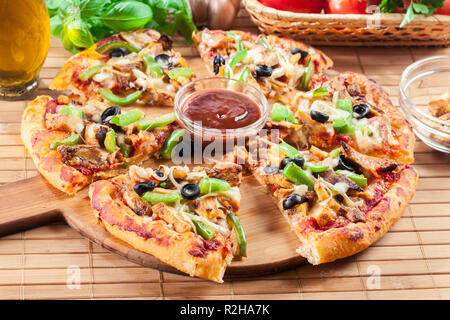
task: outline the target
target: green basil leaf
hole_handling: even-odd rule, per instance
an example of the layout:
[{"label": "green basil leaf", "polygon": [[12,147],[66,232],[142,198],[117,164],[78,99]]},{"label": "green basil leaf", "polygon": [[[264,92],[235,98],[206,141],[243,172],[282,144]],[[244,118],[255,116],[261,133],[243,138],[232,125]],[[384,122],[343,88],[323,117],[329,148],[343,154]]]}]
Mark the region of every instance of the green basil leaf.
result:
[{"label": "green basil leaf", "polygon": [[122,31],[126,31],[143,28],[153,17],[153,12],[151,8],[147,5],[141,2],[133,1],[126,1],[117,3],[110,7],[104,15],[100,18],[106,26],[113,30],[118,32]]},{"label": "green basil leaf", "polygon": [[94,44],[94,40],[87,26],[81,19],[78,15],[78,17],[74,16],[68,23],[64,23],[64,27],[63,32],[66,37],[68,37],[75,47],[86,48],[91,46]]},{"label": "green basil leaf", "polygon": [[82,17],[85,18],[90,17],[101,14],[103,7],[109,2],[102,0],[81,0],[80,3],[80,12]]}]

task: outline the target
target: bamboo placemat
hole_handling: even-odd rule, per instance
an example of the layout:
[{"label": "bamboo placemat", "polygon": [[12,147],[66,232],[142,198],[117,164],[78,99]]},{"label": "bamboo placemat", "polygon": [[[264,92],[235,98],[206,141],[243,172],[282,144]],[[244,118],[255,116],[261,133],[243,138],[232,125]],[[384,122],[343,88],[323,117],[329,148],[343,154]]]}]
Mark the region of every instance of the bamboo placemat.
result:
[{"label": "bamboo placemat", "polygon": [[[410,205],[403,216],[386,236],[362,253],[344,260],[316,267],[305,265],[290,271],[263,277],[226,281],[220,285],[208,281],[156,271],[138,266],[95,245],[84,239],[63,222],[0,238],[0,299],[91,299],[120,298],[145,299],[381,299],[450,299],[450,156],[434,151],[421,142],[416,142],[416,166],[420,175],[418,189]],[[428,55],[450,54],[450,48],[431,49],[421,48],[346,48],[322,47],[324,51],[335,61],[335,70],[362,72],[382,84],[389,92],[394,103],[398,104],[398,84],[401,72],[409,64]],[[19,132],[21,113],[29,101],[14,102],[0,102],[0,184],[34,176],[38,174],[20,141]],[[38,94],[56,94],[47,88],[58,70],[70,55],[57,39],[52,39],[49,53],[41,74],[42,80]],[[189,61],[199,74],[207,74],[194,47],[186,47],[181,39],[176,39],[175,46]],[[233,28],[257,31],[246,12],[241,10]],[[79,286],[71,280],[77,277],[81,280]]]}]

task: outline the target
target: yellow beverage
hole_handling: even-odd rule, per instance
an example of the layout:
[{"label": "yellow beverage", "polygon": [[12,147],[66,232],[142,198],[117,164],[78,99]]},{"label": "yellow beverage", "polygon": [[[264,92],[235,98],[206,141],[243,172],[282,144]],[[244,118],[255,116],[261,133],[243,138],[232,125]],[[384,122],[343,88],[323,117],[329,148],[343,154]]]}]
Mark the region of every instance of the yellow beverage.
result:
[{"label": "yellow beverage", "polygon": [[0,98],[15,98],[25,95],[36,88],[38,84],[38,74],[43,64],[48,51],[50,40],[50,28],[49,17],[45,3],[45,0],[0,0]]}]

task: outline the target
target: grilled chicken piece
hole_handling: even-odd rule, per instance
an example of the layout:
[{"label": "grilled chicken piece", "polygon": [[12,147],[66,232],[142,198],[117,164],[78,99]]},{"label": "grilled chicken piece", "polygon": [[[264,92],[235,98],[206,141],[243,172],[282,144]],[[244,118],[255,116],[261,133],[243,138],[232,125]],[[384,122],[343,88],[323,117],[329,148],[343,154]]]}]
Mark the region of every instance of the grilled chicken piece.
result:
[{"label": "grilled chicken piece", "polygon": [[76,146],[59,146],[57,150],[60,155],[61,155],[63,163],[72,166],[80,166],[88,168],[111,168],[111,166],[118,167],[122,164],[122,158],[118,152],[110,154],[100,148],[95,146],[83,145],[78,145]]},{"label": "grilled chicken piece", "polygon": [[84,124],[82,119],[78,117],[72,116],[68,116],[60,114],[47,113],[45,117],[45,125],[47,129],[54,130],[58,130],[78,133],[82,132],[84,128]]},{"label": "grilled chicken piece", "polygon": [[359,208],[355,207],[356,208],[346,208],[344,213],[340,214],[349,220],[354,223],[361,222],[365,222],[366,220],[366,218]]},{"label": "grilled chicken piece", "polygon": [[192,202],[192,206],[195,212],[200,215],[208,219],[209,220],[211,220],[217,217],[221,212],[217,205],[216,198],[214,197],[210,197],[200,200],[195,200]]},{"label": "grilled chicken piece", "polygon": [[302,128],[302,132],[303,132],[305,136],[309,137],[309,142],[314,145],[320,148],[325,148],[329,147],[332,143],[334,132],[333,128],[332,128],[331,124],[324,124],[313,120],[310,116],[299,110],[297,110],[295,115],[299,122],[305,124]]},{"label": "grilled chicken piece", "polygon": [[142,216],[151,216],[152,212],[151,206],[138,195],[133,189],[133,182],[130,177],[122,178],[125,176],[119,176],[118,179],[114,179],[114,182],[118,185],[121,190],[121,193],[123,197],[125,204],[129,206],[137,215]]},{"label": "grilled chicken piece", "polygon": [[363,172],[366,177],[371,175],[375,177],[380,177],[380,172],[387,172],[392,171],[398,167],[397,162],[387,159],[383,159],[370,156],[360,153],[348,145],[341,141],[341,154],[345,155],[346,158],[349,159],[358,165],[359,165]]},{"label": "grilled chicken piece", "polygon": [[334,185],[339,182],[346,183],[344,184],[348,185],[351,190],[363,191],[363,189],[358,185],[346,176],[344,175],[339,175],[335,174],[333,170],[329,169],[319,173],[320,177],[326,181]]},{"label": "grilled chicken piece", "polygon": [[242,178],[242,166],[238,164],[230,162],[219,162],[212,168],[206,168],[206,172],[208,176],[224,180],[229,182],[231,186],[239,186],[241,182]]},{"label": "grilled chicken piece", "polygon": [[120,33],[120,36],[128,42],[139,49],[141,49],[146,45],[148,45],[157,41],[161,38],[161,34],[158,31],[154,30],[147,29],[136,32],[134,31],[132,32],[124,32]]},{"label": "grilled chicken piece", "polygon": [[179,218],[171,211],[173,210],[163,203],[159,203],[151,207],[153,214],[159,217],[168,223],[173,225],[175,231],[181,233],[187,232],[191,230],[192,228],[190,225]]},{"label": "grilled chicken piece", "polygon": [[113,68],[123,73],[131,73],[133,69],[142,69],[143,67],[143,62],[141,61],[130,61],[129,63],[125,64],[114,64]]}]

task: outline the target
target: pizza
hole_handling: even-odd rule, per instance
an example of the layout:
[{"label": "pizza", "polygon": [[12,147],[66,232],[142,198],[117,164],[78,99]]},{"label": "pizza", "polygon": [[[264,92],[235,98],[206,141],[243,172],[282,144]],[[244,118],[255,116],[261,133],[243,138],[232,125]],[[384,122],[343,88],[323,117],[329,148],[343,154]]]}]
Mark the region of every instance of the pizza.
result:
[{"label": "pizza", "polygon": [[185,84],[191,81],[195,76],[193,70],[189,68],[179,52],[172,50],[172,42],[170,38],[154,30],[146,29],[137,31],[125,32],[106,38],[89,48],[71,57],[57,74],[49,88],[69,92],[77,96],[80,101],[84,101],[94,98],[98,100],[106,100],[114,104],[127,105],[135,101],[143,103],[153,103],[172,106],[176,92]]},{"label": "pizza", "polygon": [[[341,141],[364,154],[376,157],[392,159],[402,163],[412,163],[414,159],[413,151],[414,149],[415,137],[411,127],[400,110],[392,104],[387,93],[376,83],[363,75],[351,72],[345,72],[313,89],[307,92],[297,92],[290,103],[272,106],[272,118],[268,126],[286,128],[302,126],[301,130],[290,130],[290,139],[298,145],[304,146],[312,145],[329,151],[339,146]],[[282,115],[288,114],[290,119]]]},{"label": "pizza", "polygon": [[286,38],[282,38],[272,35],[259,35],[248,32],[235,30],[229,31],[204,29],[193,35],[193,39],[204,62],[212,74],[240,80],[252,84],[261,90],[267,97],[283,101],[290,95],[293,90],[308,90],[327,79],[321,72],[332,67],[333,63],[331,59],[322,52],[301,42]]},{"label": "pizza", "polygon": [[156,119],[144,119],[142,110],[134,109],[122,113],[120,108],[116,106],[111,107],[101,102],[92,100],[86,104],[82,104],[64,95],[54,99],[49,96],[38,96],[24,111],[21,126],[21,139],[32,158],[37,169],[53,186],[71,196],[94,180],[107,178],[117,175],[124,170],[129,164],[140,163],[163,148],[166,140],[176,128],[174,114],[169,114]]},{"label": "pizza", "polygon": [[110,233],[141,251],[151,254],[163,262],[190,275],[211,280],[220,283],[227,268],[234,256],[246,256],[246,239],[238,215],[240,200],[239,186],[242,178],[242,168],[238,164],[221,162],[212,167],[196,167],[191,170],[186,166],[161,166],[156,170],[132,165],[126,174],[120,175],[111,179],[94,182],[89,189],[92,208],[97,219]]},{"label": "pizza", "polygon": [[266,139],[260,143],[256,153],[247,153],[242,149],[227,157],[235,162],[238,155],[246,160],[246,165],[261,185],[265,187],[278,206],[282,214],[301,242],[297,252],[314,265],[329,262],[355,254],[365,249],[383,236],[400,217],[407,206],[415,191],[418,178],[416,171],[407,164],[402,164],[390,159],[378,158],[360,153],[342,140],[340,147],[330,152],[322,150],[314,146],[302,151],[284,142],[277,144]]}]

